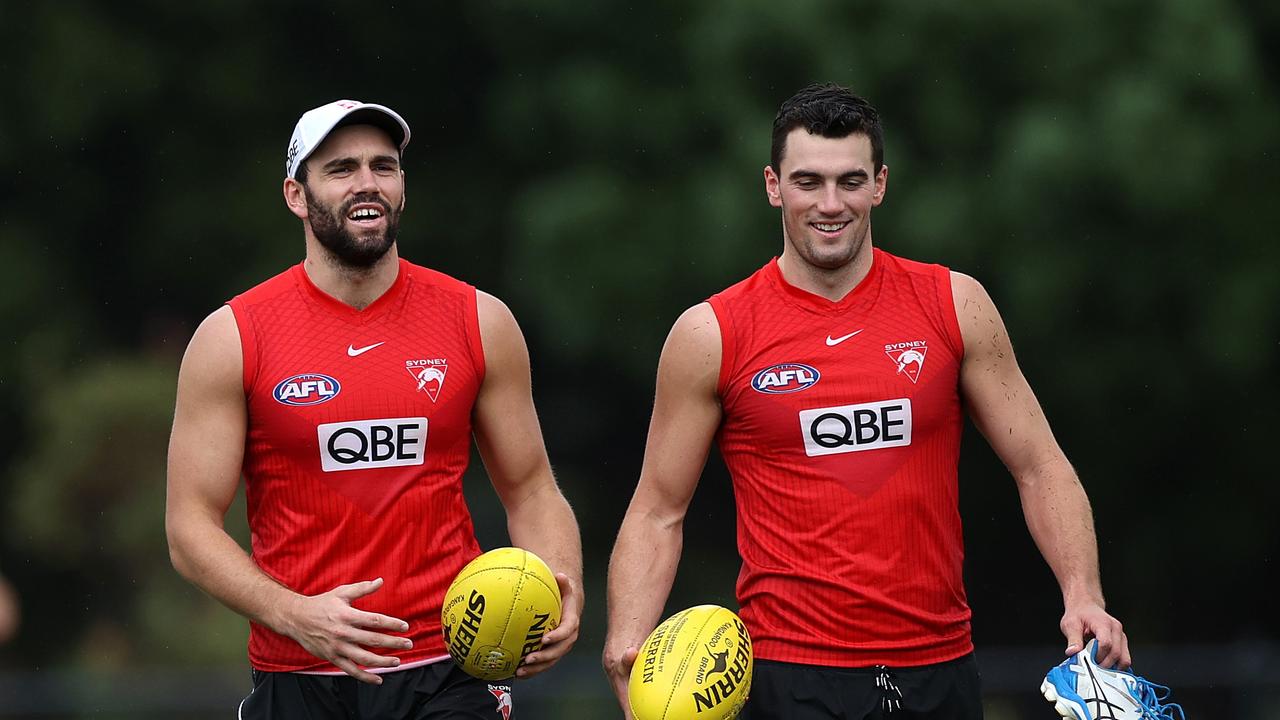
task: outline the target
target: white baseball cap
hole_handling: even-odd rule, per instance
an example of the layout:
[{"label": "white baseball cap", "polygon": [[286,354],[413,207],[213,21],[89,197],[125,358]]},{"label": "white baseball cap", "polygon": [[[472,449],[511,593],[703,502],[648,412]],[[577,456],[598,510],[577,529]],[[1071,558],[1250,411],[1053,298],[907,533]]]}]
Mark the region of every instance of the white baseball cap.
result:
[{"label": "white baseball cap", "polygon": [[372,124],[386,130],[402,153],[409,142],[410,130],[404,118],[386,106],[351,100],[338,100],[313,109],[303,114],[296,125],[288,147],[285,162],[286,177],[295,178],[298,168],[322,143],[331,131],[340,126],[362,123]]}]

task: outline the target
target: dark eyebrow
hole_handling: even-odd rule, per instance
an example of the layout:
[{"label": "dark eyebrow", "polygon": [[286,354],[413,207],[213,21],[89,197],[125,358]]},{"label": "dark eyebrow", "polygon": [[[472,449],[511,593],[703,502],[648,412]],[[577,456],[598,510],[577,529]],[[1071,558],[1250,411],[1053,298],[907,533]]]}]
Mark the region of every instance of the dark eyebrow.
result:
[{"label": "dark eyebrow", "polygon": [[[330,161],[323,166],[321,170],[334,170],[354,166],[359,164],[358,160],[354,157],[340,157]],[[389,163],[398,167],[399,162],[397,156],[387,155],[378,155],[370,159],[370,164],[384,164]]]},{"label": "dark eyebrow", "polygon": [[[788,179],[795,181],[812,178],[818,179],[822,179],[822,174],[815,171],[803,169],[797,169],[789,174]],[[844,173],[838,177],[838,181],[855,180],[866,181],[870,176],[864,169],[858,169]]]},{"label": "dark eyebrow", "polygon": [[343,157],[333,159],[323,165],[322,169],[324,170],[335,169],[356,164],[356,161],[354,157]]}]

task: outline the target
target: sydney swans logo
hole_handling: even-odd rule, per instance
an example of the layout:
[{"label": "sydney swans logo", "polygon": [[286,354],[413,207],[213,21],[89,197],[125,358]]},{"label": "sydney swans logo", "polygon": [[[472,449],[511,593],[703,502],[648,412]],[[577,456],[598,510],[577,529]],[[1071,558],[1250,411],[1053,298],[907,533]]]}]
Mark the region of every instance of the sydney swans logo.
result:
[{"label": "sydney swans logo", "polygon": [[414,378],[416,385],[416,391],[426,393],[432,402],[436,402],[443,386],[448,368],[447,360],[442,358],[426,359],[408,360],[405,365],[407,372]]}]

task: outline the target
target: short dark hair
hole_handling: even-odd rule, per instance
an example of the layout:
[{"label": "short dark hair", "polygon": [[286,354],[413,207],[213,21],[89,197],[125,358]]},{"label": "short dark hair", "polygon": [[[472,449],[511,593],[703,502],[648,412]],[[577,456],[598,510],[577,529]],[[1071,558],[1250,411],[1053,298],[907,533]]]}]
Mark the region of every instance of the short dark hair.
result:
[{"label": "short dark hair", "polygon": [[786,148],[786,138],[795,128],[803,128],[809,133],[828,138],[843,138],[855,133],[865,135],[870,139],[875,173],[879,172],[883,164],[883,132],[878,112],[869,102],[842,86],[832,83],[809,85],[782,103],[773,123],[770,163],[775,173],[780,171],[780,164]]}]

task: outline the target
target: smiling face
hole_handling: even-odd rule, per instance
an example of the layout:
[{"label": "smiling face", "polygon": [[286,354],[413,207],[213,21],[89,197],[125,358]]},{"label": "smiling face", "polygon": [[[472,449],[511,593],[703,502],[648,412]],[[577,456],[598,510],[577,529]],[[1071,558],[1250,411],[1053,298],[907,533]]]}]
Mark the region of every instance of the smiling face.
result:
[{"label": "smiling face", "polygon": [[306,183],[288,178],[285,182],[286,201],[293,213],[303,219],[308,236],[315,239],[336,263],[352,269],[370,268],[395,244],[400,215],[405,202],[404,179],[395,145],[383,130],[369,125],[351,125],[335,129],[307,160]]},{"label": "smiling face", "polygon": [[831,271],[846,267],[861,255],[870,253],[870,210],[882,202],[887,182],[887,165],[875,172],[870,138],[857,132],[841,138],[831,138],[811,134],[802,127],[788,133],[784,154],[777,167],[765,167],[766,192],[771,205],[782,209],[784,240],[783,259],[797,260],[818,271]]}]

